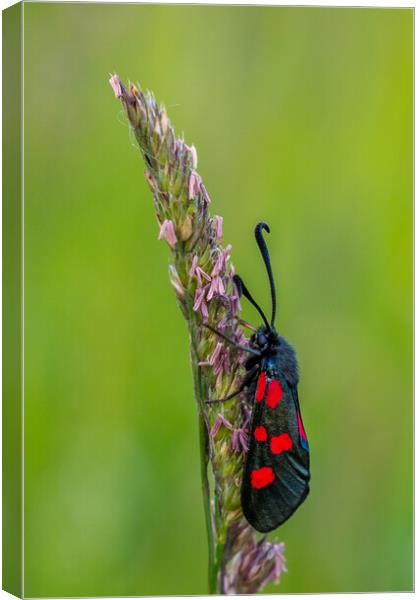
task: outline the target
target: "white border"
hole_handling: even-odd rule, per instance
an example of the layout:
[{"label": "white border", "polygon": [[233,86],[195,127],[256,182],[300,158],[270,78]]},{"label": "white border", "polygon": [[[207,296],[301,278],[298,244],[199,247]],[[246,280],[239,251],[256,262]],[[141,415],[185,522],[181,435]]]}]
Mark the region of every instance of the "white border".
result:
[{"label": "white border", "polygon": [[[226,2],[210,0],[206,2],[198,0],[168,0],[164,1],[144,0],[140,2],[136,0],[90,0],[85,2],[84,0],[25,0],[25,3],[39,3],[37,2],[58,4],[65,3],[81,3],[90,4],[94,3],[105,4],[174,4],[182,5],[185,4],[202,5],[242,5],[265,6],[296,6],[304,8],[309,7],[368,8],[386,8],[390,9],[401,8],[415,8],[416,4],[415,0],[410,1],[396,0],[384,0],[381,2],[362,0],[352,4],[343,0],[338,0],[335,2],[324,0],[302,2],[298,0],[290,0],[287,2],[281,2],[274,0],[233,0]],[[15,1],[7,0],[0,0],[0,6],[2,10],[15,4]]]},{"label": "white border", "polygon": [[[166,2],[155,2],[148,0],[141,2],[134,0],[125,0],[121,2],[117,0],[90,0],[85,3],[136,4],[187,4],[234,5],[281,6],[357,8],[415,8],[415,2],[405,2],[401,0],[390,0],[379,2],[361,0],[353,4],[343,1],[330,2],[323,0],[302,2],[294,0],[283,2],[272,0],[259,1],[241,0],[232,0],[228,2],[185,0],[181,2],[174,0],[166,0]],[[22,371],[21,375],[22,399],[22,469],[21,473],[22,481],[22,592],[24,596],[24,8],[23,6],[22,15],[22,103],[21,107],[22,129],[22,146],[21,151],[22,185],[21,214],[22,238],[21,256],[22,282],[22,310],[21,315],[22,337]],[[414,596],[410,591],[403,593],[379,593],[374,595],[382,600],[395,600],[401,597]],[[415,43],[415,107],[417,107],[418,90],[417,83],[418,45]],[[329,598],[336,595],[345,600],[349,600],[355,594],[316,594],[317,598]],[[2,10],[17,3],[9,0],[0,0],[0,6]],[[75,0],[44,0],[44,2],[57,3],[82,3]],[[15,597],[5,592],[0,590],[0,600]],[[414,234],[418,227],[418,211],[414,215]],[[414,14],[414,27],[417,32],[417,10]],[[420,364],[416,353],[415,355],[415,372]],[[415,120],[414,140],[417,139],[418,127]],[[259,595],[260,598],[270,599],[274,595]],[[415,174],[419,163],[415,153]],[[415,554],[415,575],[417,572],[418,560]],[[296,594],[292,597],[299,599],[307,595]],[[417,527],[415,523],[415,540],[418,540]],[[417,259],[417,248],[414,247],[414,258]],[[418,292],[416,279],[414,292]],[[419,332],[416,322],[415,324],[415,333]],[[214,598],[214,596],[199,596],[203,598]],[[253,596],[241,596],[245,598],[256,598]],[[31,3],[39,0],[24,0]],[[280,592],[282,596],[291,596]],[[151,596],[152,600],[160,596]],[[418,458],[416,447],[415,458]],[[417,424],[417,414],[414,422]]]}]

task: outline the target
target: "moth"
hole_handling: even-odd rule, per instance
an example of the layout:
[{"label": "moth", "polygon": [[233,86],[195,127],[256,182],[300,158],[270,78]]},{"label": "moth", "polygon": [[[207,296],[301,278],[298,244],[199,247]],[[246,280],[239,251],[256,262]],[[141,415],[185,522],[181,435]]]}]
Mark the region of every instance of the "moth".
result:
[{"label": "moth", "polygon": [[[298,367],[295,352],[286,340],[278,334],[275,327],[276,307],[276,292],[269,254],[262,231],[270,232],[268,225],[262,222],[256,225],[255,238],[265,264],[270,285],[272,305],[272,313],[270,324],[263,311],[253,298],[239,276],[234,276],[234,280],[240,294],[249,300],[259,313],[264,324],[255,330],[247,346],[238,346],[250,355],[245,364],[246,374],[240,388],[222,400],[227,400],[246,390],[252,413],[248,435],[249,450],[245,457],[241,493],[242,510],[251,526],[261,532],[269,532],[284,523],[304,501],[309,492],[310,470],[308,441],[303,424],[298,395]],[[209,327],[216,333],[231,343],[230,339]]]}]

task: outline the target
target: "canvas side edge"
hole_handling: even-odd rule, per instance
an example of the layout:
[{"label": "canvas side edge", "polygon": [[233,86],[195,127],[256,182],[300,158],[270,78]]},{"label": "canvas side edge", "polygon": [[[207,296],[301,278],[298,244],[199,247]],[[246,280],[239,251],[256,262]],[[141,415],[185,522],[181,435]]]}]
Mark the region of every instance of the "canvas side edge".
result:
[{"label": "canvas side edge", "polygon": [[2,261],[3,305],[3,327],[2,331],[3,369],[3,406],[2,410],[3,434],[2,455],[3,459],[3,506],[2,563],[3,570],[2,589],[16,596],[22,597],[22,562],[23,556],[22,533],[23,502],[22,491],[22,280],[22,19],[23,4],[19,2],[3,11],[3,164],[3,204],[2,213],[3,257]]}]

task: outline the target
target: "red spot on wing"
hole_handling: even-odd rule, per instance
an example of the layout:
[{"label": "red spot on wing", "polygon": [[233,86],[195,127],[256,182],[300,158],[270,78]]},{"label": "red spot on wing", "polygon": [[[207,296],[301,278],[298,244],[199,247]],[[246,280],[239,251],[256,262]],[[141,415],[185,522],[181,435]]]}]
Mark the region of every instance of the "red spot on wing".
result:
[{"label": "red spot on wing", "polygon": [[292,448],[293,444],[292,440],[288,433],[284,433],[278,436],[273,436],[270,440],[270,445],[271,451],[275,454],[279,454]]},{"label": "red spot on wing", "polygon": [[263,442],[267,440],[268,434],[266,428],[263,426],[257,426],[254,431],[254,438],[259,442]]},{"label": "red spot on wing", "polygon": [[263,467],[258,469],[254,469],[251,473],[251,483],[252,487],[256,489],[260,489],[268,485],[274,481],[275,477],[273,469],[270,467]]},{"label": "red spot on wing", "polygon": [[307,437],[304,429],[300,414],[299,410],[297,413],[298,427],[300,437],[304,440],[307,441]]},{"label": "red spot on wing", "polygon": [[281,386],[280,381],[274,378],[270,383],[268,387],[267,400],[266,398],[267,405],[274,409],[280,401],[283,395],[283,390]]},{"label": "red spot on wing", "polygon": [[266,381],[266,376],[264,371],[262,371],[260,375],[258,380],[255,398],[259,402],[263,400],[265,392],[267,380]]}]

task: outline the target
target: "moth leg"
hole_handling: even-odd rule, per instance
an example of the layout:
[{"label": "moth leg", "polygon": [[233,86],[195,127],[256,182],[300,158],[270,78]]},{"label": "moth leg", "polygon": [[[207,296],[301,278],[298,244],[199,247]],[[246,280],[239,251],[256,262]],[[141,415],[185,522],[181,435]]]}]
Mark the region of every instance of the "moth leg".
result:
[{"label": "moth leg", "polygon": [[244,380],[238,389],[222,399],[218,399],[208,400],[205,402],[206,404],[221,403],[229,400],[240,394],[251,382],[258,368],[256,365],[246,376]]},{"label": "moth leg", "polygon": [[239,389],[225,397],[221,399],[217,399],[209,400],[205,401],[206,404],[210,404],[221,403],[225,402],[233,398],[242,392],[243,390],[246,386],[245,384],[242,384]]},{"label": "moth leg", "polygon": [[260,356],[260,353],[250,348],[236,343],[236,342],[219,331],[215,329],[209,325],[205,323],[203,323],[203,327],[204,326],[223,339],[232,345],[236,348],[254,355],[256,356]]},{"label": "moth leg", "polygon": [[244,327],[245,327],[255,332],[256,330],[257,332],[257,328],[246,321],[242,319],[238,319],[238,323]]}]

